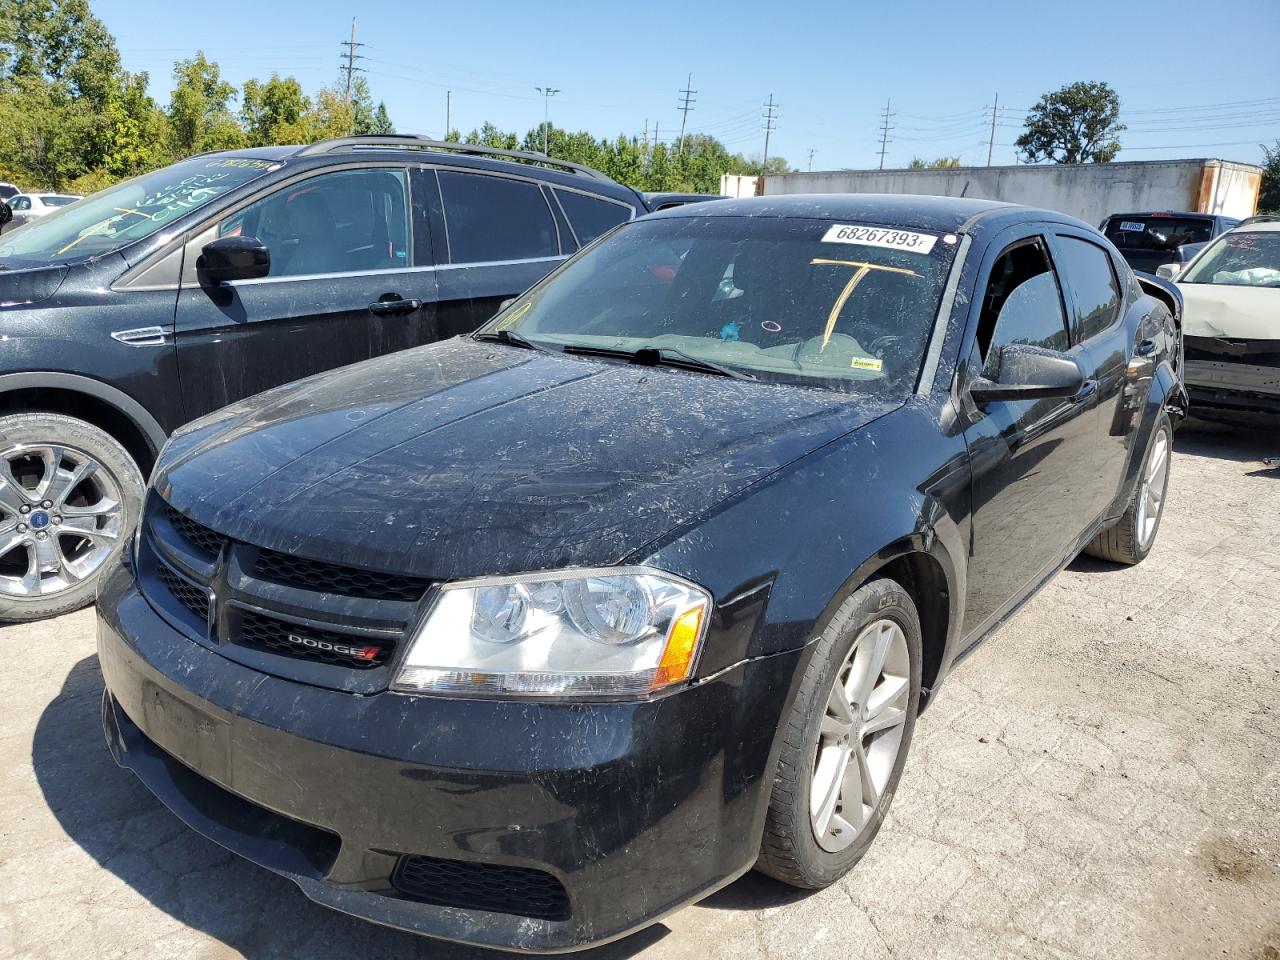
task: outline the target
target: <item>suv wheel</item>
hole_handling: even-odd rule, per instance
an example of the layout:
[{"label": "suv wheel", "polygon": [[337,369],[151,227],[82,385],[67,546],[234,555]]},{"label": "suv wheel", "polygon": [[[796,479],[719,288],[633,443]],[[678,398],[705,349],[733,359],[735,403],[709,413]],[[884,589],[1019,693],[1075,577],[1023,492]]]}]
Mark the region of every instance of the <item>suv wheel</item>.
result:
[{"label": "suv wheel", "polygon": [[130,456],[116,440],[97,427],[66,415],[43,413],[0,415],[0,621],[32,621],[76,610],[92,602],[100,574],[123,549],[138,517],[144,490],[143,476]]},{"label": "suv wheel", "polygon": [[918,616],[910,596],[894,580],[878,579],[863,586],[843,603],[819,638],[787,720],[757,868],[783,882],[809,890],[828,886],[849,871],[868,850],[884,819],[902,773],[919,708],[922,641]]}]

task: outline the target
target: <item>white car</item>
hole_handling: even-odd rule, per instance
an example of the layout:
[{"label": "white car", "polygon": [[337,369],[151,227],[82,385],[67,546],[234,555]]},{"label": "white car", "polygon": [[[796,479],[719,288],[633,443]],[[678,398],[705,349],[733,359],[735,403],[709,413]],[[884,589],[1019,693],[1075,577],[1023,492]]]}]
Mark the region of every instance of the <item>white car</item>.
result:
[{"label": "white car", "polygon": [[31,220],[55,211],[82,198],[78,195],[50,193],[19,193],[5,201],[13,212],[13,218],[7,229],[12,229]]},{"label": "white car", "polygon": [[[1280,414],[1280,218],[1261,217],[1246,222],[1216,238],[1175,277],[1184,299],[1183,324],[1185,351],[1185,379],[1194,412],[1247,416],[1259,414]],[[1176,271],[1161,266],[1159,273],[1166,277]]]}]

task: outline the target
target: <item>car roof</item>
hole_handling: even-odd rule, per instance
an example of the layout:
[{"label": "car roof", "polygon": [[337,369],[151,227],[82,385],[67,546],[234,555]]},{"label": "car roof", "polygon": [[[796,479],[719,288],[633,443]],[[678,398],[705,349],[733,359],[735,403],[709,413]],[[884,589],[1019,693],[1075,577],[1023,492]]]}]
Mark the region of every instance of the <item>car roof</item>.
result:
[{"label": "car roof", "polygon": [[647,219],[697,217],[768,217],[829,220],[910,227],[922,229],[961,232],[980,219],[1003,214],[1018,220],[1048,220],[1080,225],[1076,219],[1060,213],[1003,202],[966,198],[896,194],[797,194],[721,200],[713,203],[688,204],[651,214]]},{"label": "car roof", "polygon": [[1228,233],[1267,232],[1276,232],[1280,231],[1280,220],[1261,220],[1250,223],[1244,223],[1232,228]]},{"label": "car roof", "polygon": [[1127,217],[1173,217],[1207,219],[1212,219],[1218,215],[1192,211],[1166,211],[1153,211],[1137,212],[1115,213],[1108,215],[1108,219]]}]

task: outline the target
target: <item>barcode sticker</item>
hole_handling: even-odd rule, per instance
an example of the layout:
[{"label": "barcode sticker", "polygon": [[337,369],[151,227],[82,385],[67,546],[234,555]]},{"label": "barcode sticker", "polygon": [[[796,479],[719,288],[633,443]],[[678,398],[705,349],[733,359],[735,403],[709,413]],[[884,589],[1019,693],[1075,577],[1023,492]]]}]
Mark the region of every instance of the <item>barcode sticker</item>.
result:
[{"label": "barcode sticker", "polygon": [[902,250],[928,255],[936,242],[937,236],[890,228],[837,224],[829,228],[822,238],[822,242],[863,245]]}]

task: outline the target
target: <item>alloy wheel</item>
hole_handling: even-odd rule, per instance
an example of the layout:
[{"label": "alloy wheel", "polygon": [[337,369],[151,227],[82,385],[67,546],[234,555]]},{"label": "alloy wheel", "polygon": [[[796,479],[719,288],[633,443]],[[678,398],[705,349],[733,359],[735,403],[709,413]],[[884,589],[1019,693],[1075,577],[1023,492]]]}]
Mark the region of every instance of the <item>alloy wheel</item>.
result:
[{"label": "alloy wheel", "polygon": [[1148,459],[1138,496],[1137,530],[1140,546],[1144,551],[1150,544],[1160,517],[1169,463],[1169,445],[1168,432],[1160,428],[1153,440],[1152,449]]},{"label": "alloy wheel", "polygon": [[82,450],[61,444],[18,444],[0,452],[0,596],[19,599],[47,598],[72,588],[97,572],[115,549],[124,529],[125,513],[119,485],[111,472]]},{"label": "alloy wheel", "polygon": [[869,824],[895,768],[901,746],[910,698],[910,654],[903,629],[891,619],[878,619],[861,630],[832,682],[821,723],[810,786],[810,821],[819,847],[834,854],[850,846]]}]

